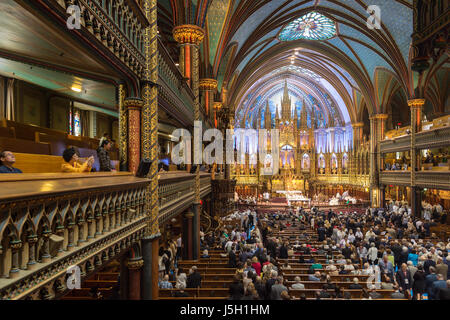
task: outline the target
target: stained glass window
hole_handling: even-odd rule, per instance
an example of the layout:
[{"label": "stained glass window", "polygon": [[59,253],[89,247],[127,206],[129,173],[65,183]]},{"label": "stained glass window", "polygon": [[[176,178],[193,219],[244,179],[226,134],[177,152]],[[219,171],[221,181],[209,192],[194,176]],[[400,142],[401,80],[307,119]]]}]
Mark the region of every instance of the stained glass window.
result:
[{"label": "stained glass window", "polygon": [[309,13],[295,20],[290,23],[283,29],[279,35],[279,39],[282,41],[289,41],[301,39],[314,40],[326,40],[330,39],[336,35],[336,26],[335,22],[319,13],[315,12],[309,12]]},{"label": "stained glass window", "polygon": [[74,112],[70,111],[69,116],[69,130],[70,134],[76,136],[80,136],[81,134],[81,128],[80,113],[78,110],[73,113]]}]

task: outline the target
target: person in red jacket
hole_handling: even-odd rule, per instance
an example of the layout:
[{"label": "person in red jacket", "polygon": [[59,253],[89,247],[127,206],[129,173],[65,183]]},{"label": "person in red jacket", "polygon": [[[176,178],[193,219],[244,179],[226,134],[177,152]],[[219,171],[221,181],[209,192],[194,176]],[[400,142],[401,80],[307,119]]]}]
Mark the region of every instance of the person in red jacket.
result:
[{"label": "person in red jacket", "polygon": [[251,265],[255,270],[257,275],[260,276],[261,271],[262,267],[261,264],[256,256],[255,255],[252,259],[252,265]]}]

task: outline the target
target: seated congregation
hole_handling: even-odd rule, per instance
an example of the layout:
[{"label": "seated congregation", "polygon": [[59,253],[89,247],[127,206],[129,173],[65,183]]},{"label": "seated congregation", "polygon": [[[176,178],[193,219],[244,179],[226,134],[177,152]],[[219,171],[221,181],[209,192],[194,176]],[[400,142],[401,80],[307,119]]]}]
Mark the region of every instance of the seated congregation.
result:
[{"label": "seated congregation", "polygon": [[201,237],[202,255],[198,261],[184,261],[176,254],[175,246],[181,246],[180,239],[160,252],[160,299],[215,299],[248,300],[450,300],[450,239],[441,239],[432,231],[440,224],[434,221],[410,217],[407,209],[394,211],[388,206],[383,209],[354,209],[319,208],[263,212],[254,207],[236,212],[222,219],[220,228]]}]

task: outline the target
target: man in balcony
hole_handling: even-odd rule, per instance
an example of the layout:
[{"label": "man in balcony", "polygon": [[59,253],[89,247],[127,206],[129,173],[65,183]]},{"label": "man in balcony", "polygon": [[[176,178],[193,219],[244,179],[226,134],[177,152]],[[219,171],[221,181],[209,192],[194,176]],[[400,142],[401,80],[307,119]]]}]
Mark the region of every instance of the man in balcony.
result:
[{"label": "man in balcony", "polygon": [[109,150],[111,149],[112,145],[110,141],[105,139],[97,150],[100,166],[100,171],[107,171],[107,172],[111,171],[115,171],[115,169],[111,167],[111,162],[109,154]]},{"label": "man in balcony", "polygon": [[13,153],[5,150],[0,153],[0,173],[21,173],[23,172],[19,169],[13,167],[13,166],[15,162],[15,157]]}]

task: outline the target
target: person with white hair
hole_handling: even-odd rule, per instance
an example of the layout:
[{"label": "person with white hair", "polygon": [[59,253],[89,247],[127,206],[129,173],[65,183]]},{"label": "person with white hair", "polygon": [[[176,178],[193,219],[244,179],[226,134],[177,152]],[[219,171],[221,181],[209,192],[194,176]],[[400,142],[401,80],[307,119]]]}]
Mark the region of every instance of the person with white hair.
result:
[{"label": "person with white hair", "polygon": [[367,253],[367,258],[370,264],[376,264],[376,262],[378,254],[378,250],[375,245],[375,243],[371,243],[370,247]]},{"label": "person with white hair", "polygon": [[296,276],[294,279],[295,283],[293,284],[292,284],[291,288],[294,290],[304,290],[305,288],[304,284],[301,283],[301,280],[299,276]]}]

